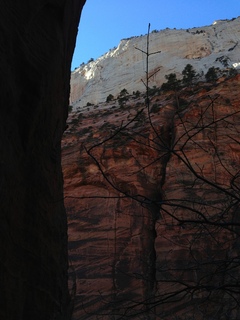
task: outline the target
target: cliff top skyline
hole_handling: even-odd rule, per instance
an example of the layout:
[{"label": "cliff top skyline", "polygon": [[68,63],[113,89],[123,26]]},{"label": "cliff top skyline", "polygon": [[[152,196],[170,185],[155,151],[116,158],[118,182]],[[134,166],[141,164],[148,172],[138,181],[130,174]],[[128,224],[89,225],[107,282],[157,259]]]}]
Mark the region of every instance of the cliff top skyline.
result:
[{"label": "cliff top skyline", "polygon": [[[203,27],[187,29],[165,29],[158,32],[152,31],[149,38],[150,52],[159,52],[150,56],[148,68],[151,74],[156,74],[151,78],[150,87],[160,87],[166,80],[165,76],[174,72],[179,80],[181,79],[183,70],[187,64],[192,65],[202,80],[210,67],[218,68],[223,73],[229,72],[230,68],[240,69],[240,48],[239,44],[240,34],[240,17],[229,20],[216,20],[212,25]],[[121,89],[125,88],[130,93],[137,90],[141,92],[144,88],[141,80],[144,75],[144,71],[146,67],[144,54],[140,51],[146,49],[147,36],[135,36],[121,41],[117,47],[109,51],[95,60],[81,66],[73,71],[71,77],[71,88],[70,103],[74,109],[84,107],[88,102],[95,104],[105,101],[109,94],[117,96]]]},{"label": "cliff top skyline", "polygon": [[137,0],[113,2],[109,0],[98,2],[94,0],[87,0],[83,10],[77,40],[75,51],[72,62],[72,70],[80,65],[82,62],[87,63],[90,58],[96,59],[114,47],[118,45],[121,39],[146,34],[148,23],[151,23],[151,30],[161,30],[167,28],[187,29],[188,28],[205,26],[210,25],[216,20],[225,19],[231,19],[239,16],[240,8],[240,4],[238,0],[229,0],[227,7],[225,1],[221,0],[217,1],[199,0],[195,1],[185,0],[180,2],[176,0],[169,2],[162,2],[158,0],[153,0],[140,4]]}]

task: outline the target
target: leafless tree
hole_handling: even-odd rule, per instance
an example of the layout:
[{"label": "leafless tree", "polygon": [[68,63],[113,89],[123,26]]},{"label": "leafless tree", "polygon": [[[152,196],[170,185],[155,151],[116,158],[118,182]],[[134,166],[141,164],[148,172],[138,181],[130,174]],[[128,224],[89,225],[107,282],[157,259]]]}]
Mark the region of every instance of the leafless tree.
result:
[{"label": "leafless tree", "polygon": [[[105,302],[110,312],[102,313],[102,317],[112,315],[112,319],[204,319],[240,319],[240,220],[239,216],[240,186],[239,154],[240,150],[239,130],[240,126],[240,113],[238,105],[225,100],[220,94],[211,95],[206,91],[201,97],[195,98],[201,88],[200,84],[186,88],[180,88],[173,93],[169,92],[169,102],[159,111],[162,119],[150,110],[153,104],[149,89],[150,80],[148,62],[151,55],[149,51],[149,24],[146,51],[142,51],[146,56],[146,78],[143,82],[146,90],[145,103],[128,122],[124,123],[106,138],[90,146],[85,146],[85,151],[96,165],[109,186],[115,193],[115,197],[122,200],[130,198],[148,211],[147,225],[149,238],[147,239],[148,253],[142,257],[145,270],[143,274],[132,274],[128,271],[128,276],[141,279],[146,288],[145,300],[136,301],[132,298],[127,301],[119,299]],[[140,160],[135,154],[131,154],[139,169],[133,174],[145,176],[147,186],[150,175],[148,171],[155,172],[158,185],[157,191],[141,194],[137,189],[124,187],[106,169],[99,157],[99,150],[114,148],[122,148],[126,143],[144,149],[146,154],[151,155],[147,163]],[[186,95],[194,97],[186,102]],[[124,273],[124,269],[117,271]]]}]

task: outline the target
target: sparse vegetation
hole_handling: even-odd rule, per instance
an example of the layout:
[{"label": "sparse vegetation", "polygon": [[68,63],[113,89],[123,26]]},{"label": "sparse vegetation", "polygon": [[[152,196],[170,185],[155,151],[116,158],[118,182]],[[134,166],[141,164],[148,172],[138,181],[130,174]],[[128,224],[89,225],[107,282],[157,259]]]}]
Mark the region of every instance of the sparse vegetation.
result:
[{"label": "sparse vegetation", "polygon": [[237,75],[238,73],[238,71],[234,68],[230,68],[228,73],[229,77],[232,77]]},{"label": "sparse vegetation", "polygon": [[170,73],[169,75],[165,75],[165,77],[167,80],[167,82],[162,84],[161,90],[162,89],[164,91],[171,90],[175,90],[179,88],[181,81],[177,79],[176,74],[174,73]]},{"label": "sparse vegetation", "polygon": [[108,103],[114,99],[114,96],[111,94],[110,93],[106,99],[107,104]]},{"label": "sparse vegetation", "polygon": [[194,79],[195,79],[197,75],[196,72],[191,64],[187,64],[185,68],[183,69],[182,73],[183,77],[182,82],[184,85],[190,85],[192,84]]},{"label": "sparse vegetation", "polygon": [[125,89],[122,89],[119,95],[121,97],[128,95],[128,91],[124,88]]},{"label": "sparse vegetation", "polygon": [[121,107],[124,105],[129,98],[127,95],[128,95],[128,91],[124,88],[125,89],[122,89],[118,97],[118,102]]},{"label": "sparse vegetation", "polygon": [[216,81],[218,77],[216,68],[214,67],[210,67],[207,72],[205,76],[206,80],[206,81],[210,82],[214,82]]},{"label": "sparse vegetation", "polygon": [[134,97],[135,95],[135,98],[139,98],[141,94],[140,91],[137,90],[136,93],[134,90],[133,93]]},{"label": "sparse vegetation", "polygon": [[225,56],[223,56],[216,58],[216,61],[215,59],[216,63],[218,61],[226,68],[229,66],[228,61],[229,63],[229,58]]},{"label": "sparse vegetation", "polygon": [[128,97],[126,96],[121,96],[123,97],[119,96],[118,98],[118,102],[121,107],[125,104],[128,99]]},{"label": "sparse vegetation", "polygon": [[149,96],[153,96],[160,93],[160,88],[158,88],[155,86],[151,87],[153,88],[148,88],[148,92]]}]

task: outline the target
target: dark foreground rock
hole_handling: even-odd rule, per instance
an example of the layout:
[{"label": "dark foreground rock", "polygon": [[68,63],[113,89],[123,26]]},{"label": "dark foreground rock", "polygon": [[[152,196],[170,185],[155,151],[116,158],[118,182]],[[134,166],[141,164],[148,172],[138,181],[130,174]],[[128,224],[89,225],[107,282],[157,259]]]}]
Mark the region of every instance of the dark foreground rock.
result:
[{"label": "dark foreground rock", "polygon": [[63,203],[60,141],[64,130],[68,104],[70,67],[81,10],[85,2],[84,0],[54,0],[20,1],[10,0],[1,3],[0,16],[0,86],[1,90],[0,101],[0,217],[0,318],[9,320],[26,319],[68,319],[70,308],[70,298],[67,285],[67,228],[66,217]]}]

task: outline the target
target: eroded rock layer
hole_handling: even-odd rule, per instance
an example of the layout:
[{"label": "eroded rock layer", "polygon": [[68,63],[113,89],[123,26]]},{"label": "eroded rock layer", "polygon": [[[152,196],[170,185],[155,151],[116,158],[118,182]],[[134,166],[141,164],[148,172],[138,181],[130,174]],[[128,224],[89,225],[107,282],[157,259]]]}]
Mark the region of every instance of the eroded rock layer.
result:
[{"label": "eroded rock layer", "polygon": [[70,278],[72,287],[76,286],[75,306],[73,319],[93,319],[99,317],[103,319],[184,319],[189,315],[199,319],[224,319],[225,314],[236,319],[239,315],[239,307],[230,292],[239,280],[238,253],[238,211],[239,131],[240,121],[239,112],[240,98],[239,94],[240,76],[214,84],[203,83],[174,92],[162,93],[151,98],[149,115],[145,106],[145,96],[127,96],[126,102],[119,107],[117,100],[83,108],[80,112],[71,114],[62,145],[65,198],[69,227],[69,253],[71,264]]},{"label": "eroded rock layer", "polygon": [[70,65],[75,42],[80,13],[85,1],[46,0],[30,1],[16,1],[10,0],[1,2],[0,17],[0,83],[1,87],[0,104],[1,108],[0,125],[0,217],[1,221],[0,244],[0,318],[12,320],[21,319],[68,319],[70,315],[70,300],[67,284],[67,226],[62,194],[61,151],[60,143],[66,120],[69,93]]}]

